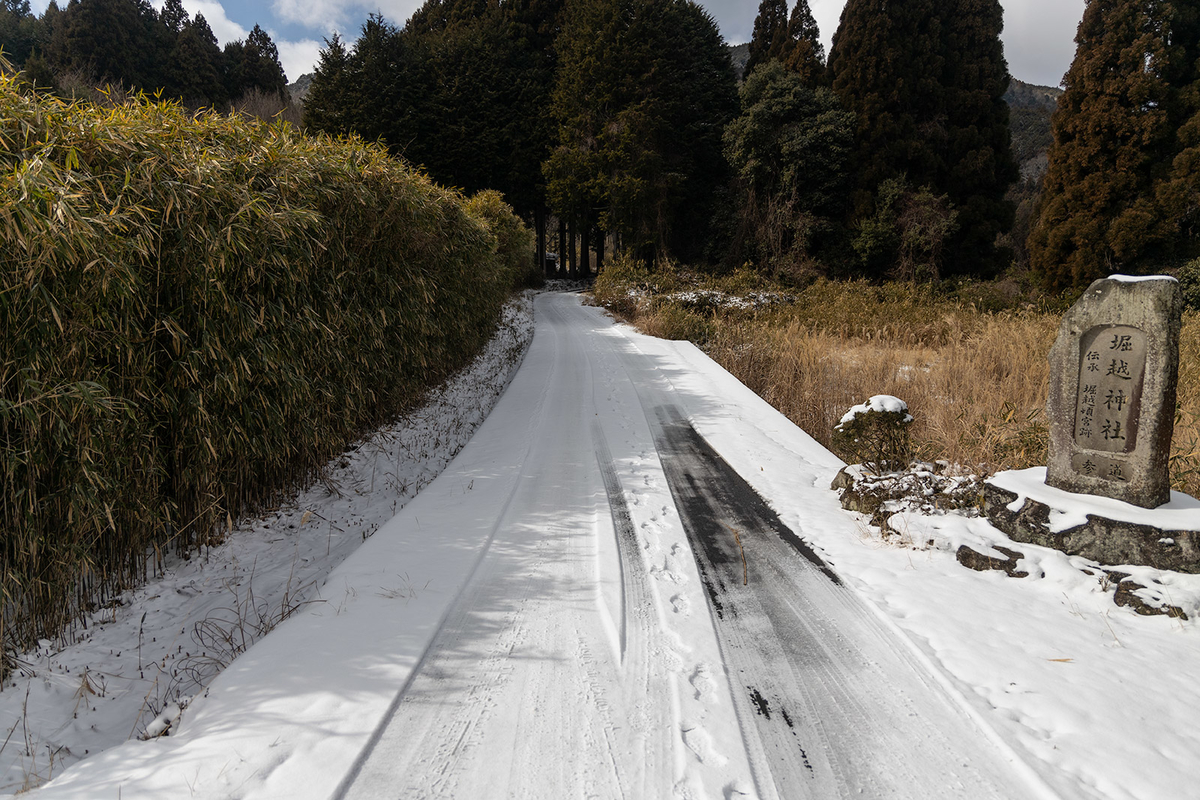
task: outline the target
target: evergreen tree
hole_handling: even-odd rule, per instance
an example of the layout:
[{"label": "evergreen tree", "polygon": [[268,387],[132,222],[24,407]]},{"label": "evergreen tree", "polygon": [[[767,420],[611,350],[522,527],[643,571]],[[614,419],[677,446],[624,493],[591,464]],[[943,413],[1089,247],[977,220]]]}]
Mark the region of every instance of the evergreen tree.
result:
[{"label": "evergreen tree", "polygon": [[243,85],[245,89],[257,88],[265,93],[285,97],[287,93],[287,79],[279,59],[277,47],[269,35],[256,23],[246,40],[243,67]]},{"label": "evergreen tree", "polygon": [[710,15],[689,0],[576,0],[567,6],[566,24],[559,40],[560,67],[554,93],[554,114],[559,123],[559,143],[545,165],[551,203],[560,213],[575,214],[594,208],[601,211],[602,227],[620,234],[625,244],[644,254],[669,253],[687,258],[697,256],[707,231],[712,196],[725,179],[720,134],[736,108],[735,84],[728,53]]},{"label": "evergreen tree", "polygon": [[[890,180],[889,203],[908,197],[928,208],[932,201],[956,212],[957,226],[932,226],[954,235],[945,250],[950,271],[994,271],[1004,258],[994,250],[995,235],[1011,226],[1012,209],[1002,196],[1017,174],[1007,127],[1007,108],[1002,97],[1009,79],[999,39],[1002,17],[998,0],[897,0],[882,7],[871,0],[848,0],[831,50],[828,69],[832,84],[843,104],[857,115],[855,174],[852,221],[865,234],[861,222],[880,219],[880,187]],[[887,258],[872,258],[869,273],[886,267]],[[884,253],[886,249],[863,245],[861,252]]]},{"label": "evergreen tree", "polygon": [[943,85],[947,134],[944,155],[945,171],[935,186],[946,193],[957,214],[957,228],[946,247],[945,258],[952,272],[994,273],[1008,266],[1012,259],[1012,252],[995,248],[996,237],[1012,228],[1016,209],[1006,197],[1007,190],[1020,176],[1012,150],[1008,107],[1004,97],[1011,79],[1000,38],[1004,16],[998,0],[951,0],[943,18]]},{"label": "evergreen tree", "polygon": [[350,52],[338,41],[327,42],[306,103],[306,125],[330,132],[356,132],[368,139],[379,139],[403,157],[423,166],[435,180],[471,193],[490,187],[501,191],[520,214],[531,215],[545,203],[540,167],[549,152],[552,127],[546,112],[555,64],[552,42],[557,30],[561,0],[516,0],[499,5],[471,0],[435,0],[420,8],[402,31],[376,16],[370,18]]},{"label": "evergreen tree", "polygon": [[224,63],[217,40],[203,16],[198,13],[194,20],[185,21],[178,33],[168,60],[168,73],[173,93],[186,103],[199,106],[205,105],[216,107],[228,102],[222,75]]},{"label": "evergreen tree", "polygon": [[59,71],[74,70],[103,82],[119,82],[131,87],[154,89],[162,86],[162,64],[157,14],[146,0],[73,0],[56,23],[50,56],[51,63]]},{"label": "evergreen tree", "polygon": [[189,16],[183,7],[181,0],[167,0],[159,16],[160,21],[167,30],[174,35],[180,34],[189,20]]},{"label": "evergreen tree", "polygon": [[1065,90],[1053,120],[1054,136],[1037,221],[1029,240],[1031,263],[1052,287],[1080,286],[1112,272],[1155,268],[1159,260],[1188,245],[1186,237],[1195,223],[1195,188],[1194,155],[1188,146],[1196,136],[1187,108],[1194,83],[1197,35],[1193,3],[1144,0],[1090,0],[1079,26],[1076,56],[1064,80]]},{"label": "evergreen tree", "polygon": [[1175,223],[1172,232],[1176,254],[1182,257],[1200,256],[1200,8],[1193,4],[1177,4],[1174,9],[1169,64],[1171,81],[1174,91],[1170,108],[1171,128],[1177,133],[1169,176],[1156,187],[1156,197],[1164,214]]},{"label": "evergreen tree", "polygon": [[806,86],[813,87],[823,84],[825,76],[825,54],[818,27],[807,0],[796,0],[788,25],[789,48],[783,59],[784,65],[797,74]]},{"label": "evergreen tree", "polygon": [[287,100],[287,80],[279,60],[276,46],[270,36],[256,24],[246,40],[235,40],[226,44],[224,49],[225,75],[224,85],[228,98],[235,100],[254,90]]},{"label": "evergreen tree", "polygon": [[854,142],[854,115],[842,110],[833,92],[824,86],[813,90],[801,76],[775,61],[759,68],[747,78],[740,89],[742,113],[727,126],[724,137],[726,155],[735,171],[742,216],[739,233],[744,243],[735,250],[739,261],[746,255],[773,272],[800,276],[835,238],[844,209],[847,164]]},{"label": "evergreen tree", "polygon": [[783,59],[790,54],[790,37],[788,11],[786,0],[761,0],[749,45],[749,55],[742,74],[748,76],[758,66],[773,60]]},{"label": "evergreen tree", "polygon": [[940,153],[945,144],[941,76],[944,64],[940,51],[940,20],[934,16],[933,0],[899,0],[887,4],[882,11],[872,0],[848,0],[831,48],[828,67],[833,87],[844,107],[856,113],[856,207],[860,213],[870,206],[873,190],[884,181],[905,175],[915,184],[933,184],[940,167]]},{"label": "evergreen tree", "polygon": [[347,70],[349,55],[339,35],[334,33],[332,39],[325,39],[325,46],[321,49],[310,87],[304,101],[303,122],[306,127],[335,134],[348,132],[355,129],[347,119],[343,99],[349,90]]},{"label": "evergreen tree", "polygon": [[28,0],[0,0],[0,49],[4,58],[17,67],[21,67],[32,54],[38,43],[40,28],[39,20],[33,15]]}]

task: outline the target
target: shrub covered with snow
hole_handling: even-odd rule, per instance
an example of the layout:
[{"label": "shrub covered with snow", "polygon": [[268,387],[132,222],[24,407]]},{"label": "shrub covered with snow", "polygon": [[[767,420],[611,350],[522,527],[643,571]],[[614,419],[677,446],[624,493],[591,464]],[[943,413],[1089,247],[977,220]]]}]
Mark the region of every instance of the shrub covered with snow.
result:
[{"label": "shrub covered with snow", "polygon": [[910,426],[913,420],[904,401],[890,395],[874,395],[865,403],[854,406],[848,410],[834,430],[833,450],[851,463],[860,463],[869,470],[878,473],[900,470],[906,466],[911,454]]}]

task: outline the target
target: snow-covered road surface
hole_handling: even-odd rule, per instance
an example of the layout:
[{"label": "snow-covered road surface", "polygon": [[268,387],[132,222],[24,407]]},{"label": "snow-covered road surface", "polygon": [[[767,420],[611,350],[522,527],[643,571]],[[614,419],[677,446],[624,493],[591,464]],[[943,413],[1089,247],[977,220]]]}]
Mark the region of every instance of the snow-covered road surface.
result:
[{"label": "snow-covered road surface", "polygon": [[[528,398],[525,444],[495,468],[519,476],[503,503],[487,510],[493,533],[486,552],[416,670],[338,796],[351,800],[440,797],[636,798],[756,795],[766,798],[901,797],[1024,797],[1030,794],[1000,750],[919,666],[906,649],[697,433],[684,415],[689,397],[676,391],[655,359],[570,295],[546,295],[540,301],[535,341],[510,391],[521,391],[526,380],[543,391]],[[465,526],[484,510],[474,504],[458,508]],[[685,540],[699,553],[700,575],[696,573]],[[833,464],[807,465],[825,473]]]},{"label": "snow-covered road surface", "polygon": [[173,735],[148,742],[132,741],[80,763],[35,794],[36,798],[557,798],[1054,797],[935,662],[854,587],[841,583],[809,542],[857,538],[856,520],[842,511],[827,486],[842,463],[689,344],[640,337],[569,295],[540,295],[534,340],[517,375],[473,439],[442,474],[328,577],[321,595],[234,662],[188,710]]}]

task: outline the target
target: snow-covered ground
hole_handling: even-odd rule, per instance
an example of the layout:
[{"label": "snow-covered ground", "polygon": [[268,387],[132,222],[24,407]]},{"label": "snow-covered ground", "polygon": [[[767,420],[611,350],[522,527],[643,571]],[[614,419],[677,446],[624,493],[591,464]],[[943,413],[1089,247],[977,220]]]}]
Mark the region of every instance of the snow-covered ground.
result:
[{"label": "snow-covered ground", "polygon": [[[1011,541],[977,518],[904,514],[889,521],[902,535],[886,536],[842,508],[829,485],[842,463],[690,344],[643,337],[568,296],[542,295],[534,341],[514,381],[460,455],[410,503],[413,490],[440,468],[426,462],[434,443],[470,432],[380,436],[336,462],[330,486],[318,485],[266,520],[250,522],[225,545],[183,564],[95,620],[86,640],[64,649],[48,643],[0,695],[8,792],[55,774],[37,798],[286,797],[372,797],[377,786],[392,796],[663,797],[768,796],[746,742],[753,730],[737,714],[738,677],[728,674],[701,582],[650,436],[627,356],[635,353],[694,428],[838,574],[1024,788],[1016,797],[1167,798],[1195,796],[1200,769],[1200,692],[1188,669],[1200,661],[1200,577],[1121,567],[1190,618],[1146,617],[1114,604],[1112,579],[1087,561]],[[986,553],[996,544],[1023,552],[1024,579],[965,569],[954,556],[961,543]],[[213,679],[213,669],[246,630],[291,615]],[[519,314],[487,390],[474,396],[496,396],[520,350]],[[441,420],[490,406],[450,392]],[[625,516],[634,535],[632,555],[617,533]],[[389,774],[376,754],[397,759],[407,770]],[[913,743],[914,770],[933,762]],[[165,736],[141,741],[139,734],[168,724]],[[198,694],[177,717],[178,700]],[[608,513],[614,496],[625,511]]]}]

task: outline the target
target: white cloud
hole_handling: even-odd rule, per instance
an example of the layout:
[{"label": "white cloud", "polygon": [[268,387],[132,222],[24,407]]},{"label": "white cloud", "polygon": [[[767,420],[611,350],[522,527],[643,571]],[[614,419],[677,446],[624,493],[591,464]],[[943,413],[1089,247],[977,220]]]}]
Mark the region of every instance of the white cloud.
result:
[{"label": "white cloud", "polygon": [[237,23],[229,19],[222,4],[213,0],[184,0],[183,6],[193,17],[198,13],[203,16],[222,46],[226,43],[238,39],[244,39],[249,35],[249,31]]},{"label": "white cloud", "polygon": [[294,82],[303,74],[313,72],[323,43],[310,39],[294,42],[281,40],[272,35],[278,49],[280,61],[289,82]]},{"label": "white cloud", "polygon": [[273,12],[282,20],[296,23],[308,28],[333,31],[343,27],[347,10],[346,3],[341,0],[273,0],[271,7]]},{"label": "white cloud", "polygon": [[1035,3],[1030,0],[1004,0],[1005,12],[1005,30],[1002,37],[1010,70],[1017,78],[1037,84],[1057,86],[1073,60],[1076,46],[1073,41],[1085,7],[1084,0],[1059,0]]},{"label": "white cloud", "polygon": [[[362,3],[357,6],[364,11],[359,15],[364,22],[368,13],[373,12],[381,13],[390,22],[398,26],[403,26],[411,15],[424,4],[424,0],[379,0],[375,4]],[[358,30],[353,32],[357,36]]]},{"label": "white cloud", "polygon": [[271,9],[281,20],[298,24],[314,30],[333,32],[338,31],[352,39],[356,37],[361,26],[372,12],[382,14],[386,20],[397,26],[402,26],[412,14],[423,4],[423,0],[272,0]]}]

